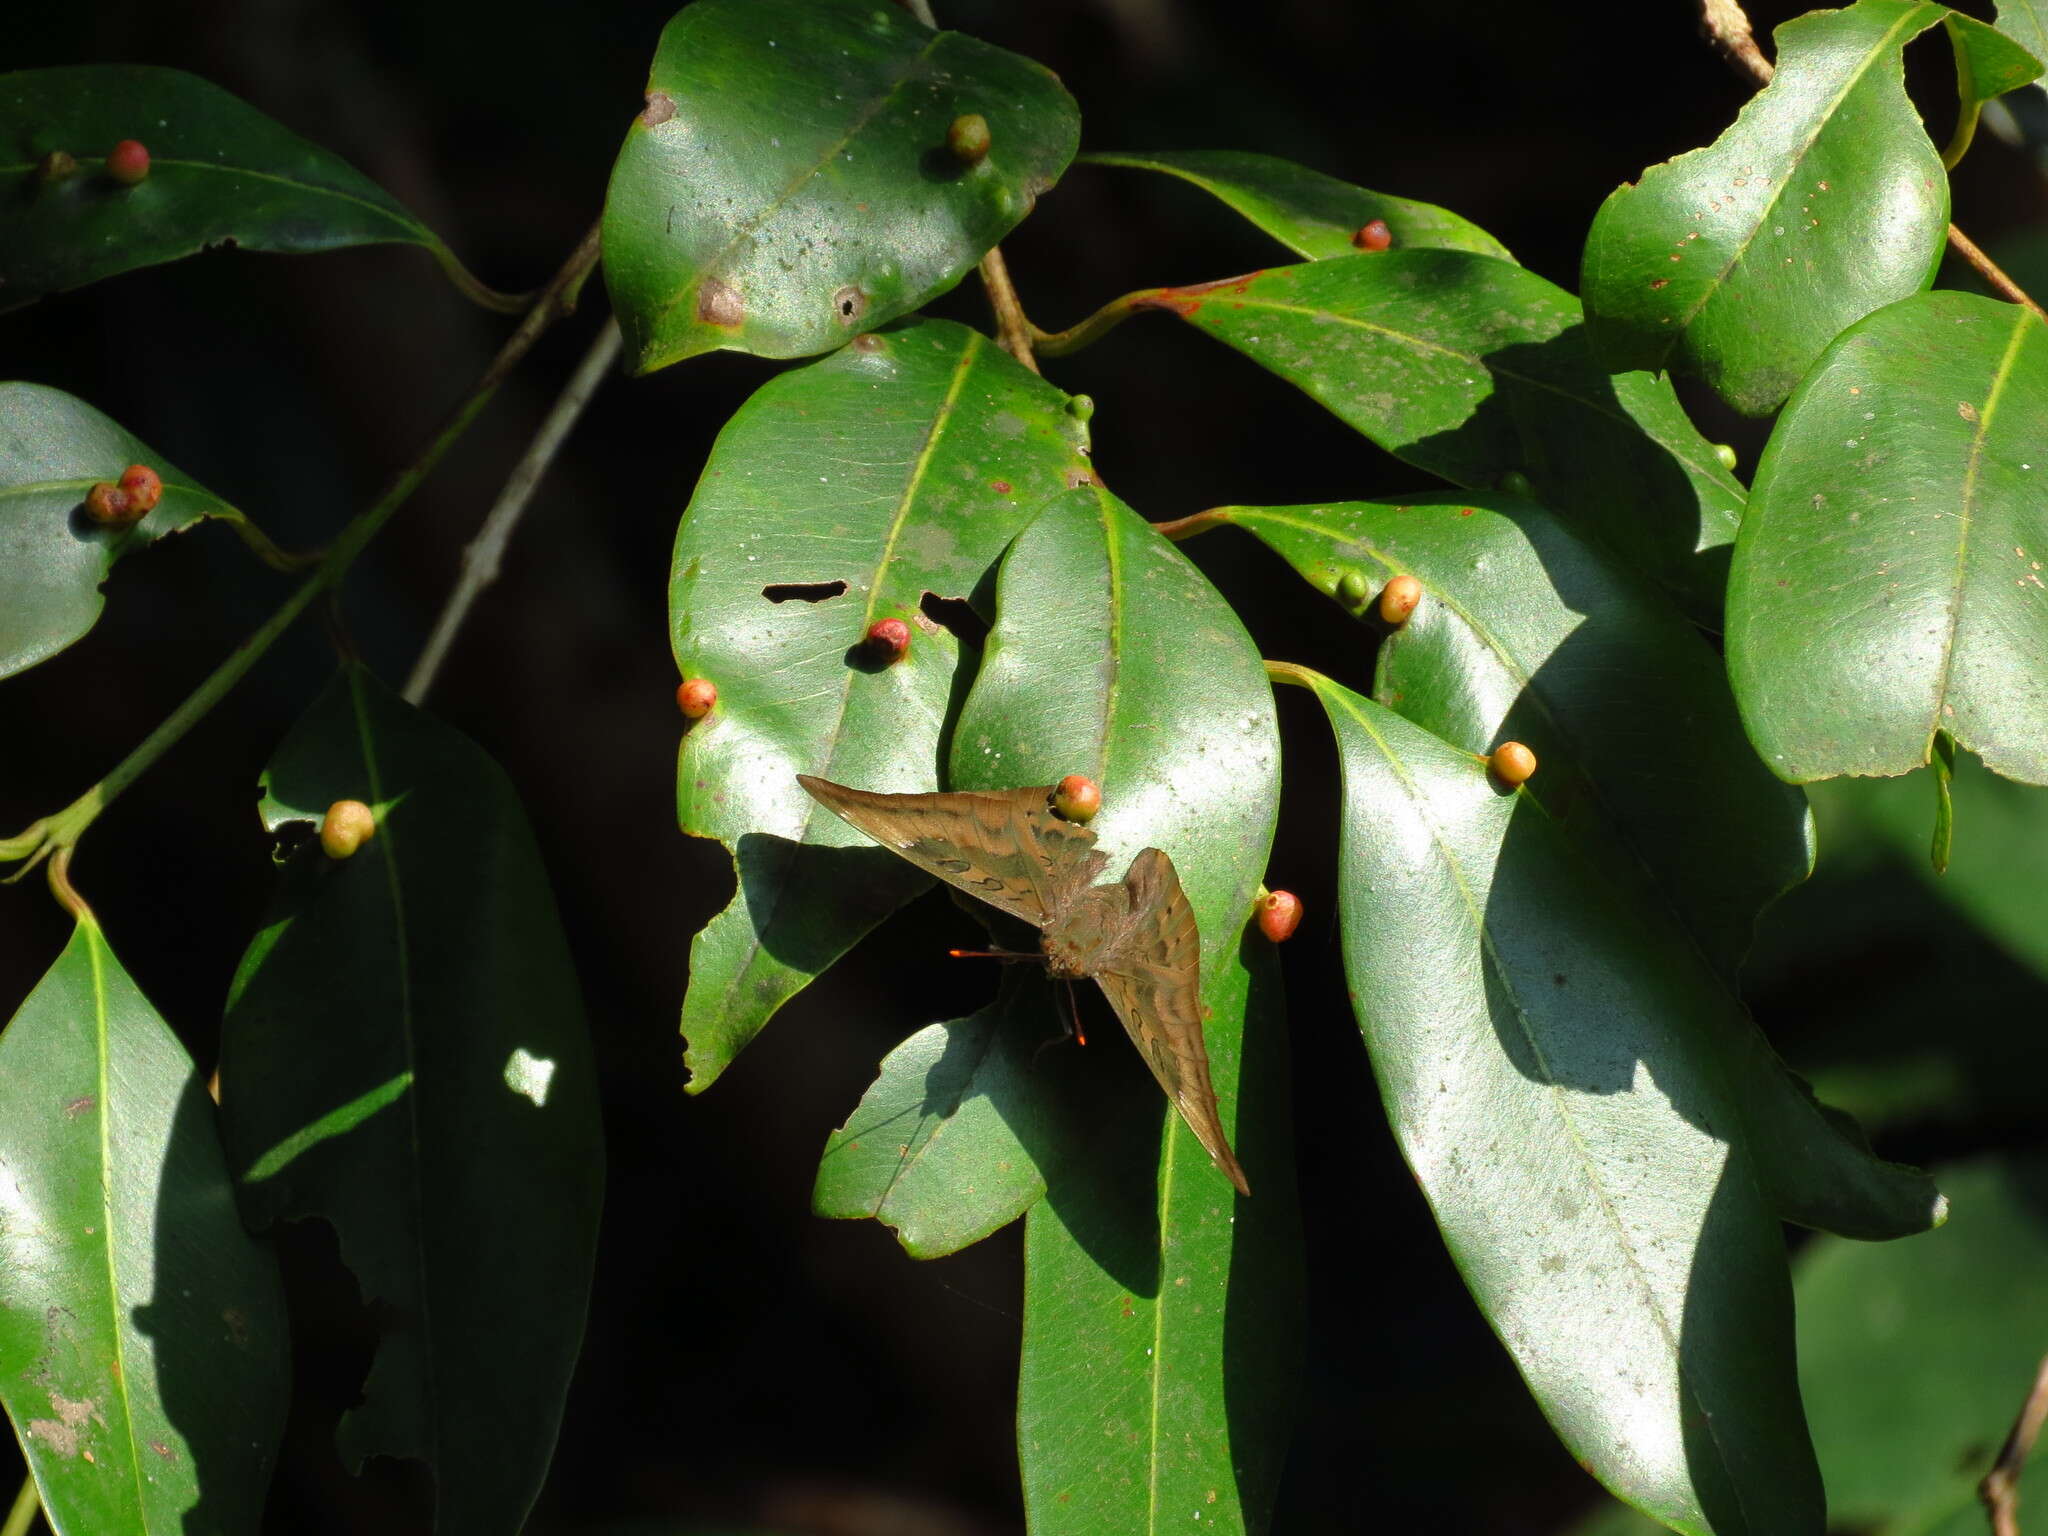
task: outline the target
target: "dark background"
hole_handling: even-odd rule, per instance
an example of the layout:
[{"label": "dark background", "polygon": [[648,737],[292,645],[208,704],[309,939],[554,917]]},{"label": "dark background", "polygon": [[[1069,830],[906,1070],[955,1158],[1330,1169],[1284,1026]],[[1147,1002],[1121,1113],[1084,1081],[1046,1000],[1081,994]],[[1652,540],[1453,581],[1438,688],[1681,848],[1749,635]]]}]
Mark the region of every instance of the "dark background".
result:
[{"label": "dark background", "polygon": [[[944,1536],[1021,1530],[1013,1433],[1020,1248],[1015,1228],[945,1262],[913,1264],[874,1223],[824,1223],[806,1210],[817,1153],[902,1034],[977,1005],[994,979],[937,958],[949,909],[935,897],[911,908],[780,1016],[709,1095],[686,1098],[675,1026],[691,935],[730,895],[726,854],[672,831],[676,716],[664,610],[669,544],[713,433],[776,365],[718,354],[645,380],[610,382],[532,507],[505,568],[443,670],[432,704],[508,767],[540,832],[579,965],[604,1073],[611,1171],[590,1336],[536,1531],[755,1529]],[[1047,62],[1082,103],[1085,148],[1253,148],[1467,214],[1549,278],[1573,287],[1586,222],[1615,183],[1719,133],[1748,92],[1696,35],[1689,0],[1573,5],[1458,0],[1389,7],[1318,0],[938,0],[941,20]],[[1285,701],[1288,797],[1270,879],[1305,896],[1309,920],[1286,952],[1312,1275],[1310,1360],[1279,1530],[1554,1531],[1595,1500],[1466,1298],[1387,1135],[1338,977],[1332,920],[1333,764],[1320,721]],[[511,290],[541,283],[596,216],[667,2],[347,4],[339,0],[155,0],[11,14],[8,67],[111,61],[173,64],[207,76],[348,158],[422,214],[484,279]],[[218,254],[132,275],[0,319],[5,371],[88,399],[294,547],[320,543],[411,458],[510,326],[464,303],[420,251],[395,246],[301,259]],[[253,802],[256,772],[332,666],[319,622],[305,623],[86,838],[74,871],[131,971],[209,1069],[225,986],[271,887]],[[1122,496],[1154,519],[1233,501],[1273,503],[1399,492],[1425,483],[1275,380],[1181,326],[1153,318],[1047,370],[1062,387],[1095,395],[1097,461]],[[196,531],[120,566],[99,628],[60,658],[0,685],[0,831],[62,805],[106,770],[279,601],[287,587],[218,530]],[[2044,987],[1883,850],[1852,847],[1772,914],[1751,990],[1761,1019],[1798,1063],[1854,1065],[1961,995],[1986,1018],[2039,1019]],[[1131,171],[1077,168],[1004,247],[1028,309],[1054,329],[1129,288],[1216,278],[1287,257],[1195,190]],[[345,613],[356,648],[398,682],[453,580],[459,553],[604,311],[596,284],[583,312],[550,337],[349,579]],[[360,1378],[372,1335],[321,1229],[293,1238],[299,1386],[271,1522],[277,1532],[419,1531],[418,1478],[383,1463],[351,1482],[327,1439]],[[1185,546],[1241,607],[1265,650],[1368,685],[1365,643],[1272,560],[1229,532]],[[1990,1087],[1954,1112],[1892,1114],[1883,1151],[1922,1160],[2026,1141],[2031,1116]],[[2039,219],[2043,186],[2025,156],[1985,137],[1957,178],[1958,220],[1988,242]],[[34,882],[0,890],[0,1015],[11,1009],[62,946],[69,922]],[[1954,89],[1938,34],[1914,52],[1914,83],[1943,142]],[[2035,1069],[2032,1040],[1991,1029],[1982,1079]],[[1753,467],[1763,432],[1706,404],[1699,420]],[[973,281],[934,307],[985,324]],[[1760,32],[1800,8],[1756,4]]]}]

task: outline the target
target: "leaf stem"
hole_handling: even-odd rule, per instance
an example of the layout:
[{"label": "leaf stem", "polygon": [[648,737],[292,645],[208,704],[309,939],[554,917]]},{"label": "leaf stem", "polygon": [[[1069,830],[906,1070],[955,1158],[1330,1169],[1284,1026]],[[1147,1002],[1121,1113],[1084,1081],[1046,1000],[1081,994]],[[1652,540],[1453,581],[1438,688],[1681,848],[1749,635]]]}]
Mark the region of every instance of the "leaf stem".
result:
[{"label": "leaf stem", "polygon": [[455,637],[477,600],[500,575],[503,555],[518,522],[564,441],[615,363],[621,347],[621,333],[615,317],[608,317],[507,481],[479,531],[463,552],[460,575],[405,685],[402,697],[416,706],[423,701]]},{"label": "leaf stem", "polygon": [[1161,290],[1147,289],[1130,293],[1112,301],[1078,324],[1062,332],[1049,333],[1032,326],[1031,338],[1039,355],[1057,357],[1081,350],[1112,330],[1141,309],[1155,307],[1154,298]]},{"label": "leaf stem", "polygon": [[[1734,68],[1760,87],[1770,84],[1776,69],[1756,45],[1750,22],[1739,0],[1700,0],[1702,34]],[[1947,245],[2002,296],[2048,322],[2048,313],[1953,222],[1947,227]]]},{"label": "leaf stem", "polygon": [[431,248],[436,260],[452,283],[464,296],[485,309],[504,314],[518,314],[526,311],[536,303],[545,289],[518,294],[507,294],[491,288],[470,272],[446,245],[436,242]]},{"label": "leaf stem", "polygon": [[317,568],[262,626],[243,642],[154,730],[109,773],[66,808],[41,819],[13,839],[0,839],[0,860],[25,860],[9,880],[18,880],[44,858],[68,851],[109,803],[133,783],[233,688],[254,664],[316,599],[335,586],[355,559],[478,416],[506,378],[550,324],[573,307],[573,297],[598,260],[598,227],[591,227],[468,394],[413,463],[399,474],[380,498],[345,527],[323,555]]},{"label": "leaf stem", "polygon": [[1038,332],[1026,316],[1009,274],[1001,249],[999,245],[990,247],[980,262],[980,275],[996,318],[998,343],[1034,374],[1041,372],[1033,353],[1033,341]]},{"label": "leaf stem", "polygon": [[1996,1461],[1979,1486],[1979,1495],[1989,1514],[1994,1536],[2019,1536],[2020,1529],[2017,1517],[2019,1479],[2044,1421],[2048,1416],[2048,1358],[2044,1358],[2037,1370],[2037,1375]]},{"label": "leaf stem", "polygon": [[42,1507],[36,1482],[31,1472],[25,1479],[4,1524],[0,1526],[0,1536],[26,1536]]},{"label": "leaf stem", "polygon": [[1176,542],[1192,538],[1212,528],[1233,523],[1232,507],[1217,507],[1198,512],[1176,519],[1152,523],[1153,530]]},{"label": "leaf stem", "polygon": [[1266,659],[1263,664],[1269,681],[1313,690],[1325,680],[1321,674],[1311,669],[1294,664]]}]

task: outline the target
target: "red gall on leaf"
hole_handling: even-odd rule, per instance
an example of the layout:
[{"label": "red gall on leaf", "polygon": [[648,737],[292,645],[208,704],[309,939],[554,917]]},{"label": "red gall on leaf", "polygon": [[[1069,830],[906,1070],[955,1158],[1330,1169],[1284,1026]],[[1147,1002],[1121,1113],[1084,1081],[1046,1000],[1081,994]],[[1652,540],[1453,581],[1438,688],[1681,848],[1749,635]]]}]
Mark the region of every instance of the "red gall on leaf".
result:
[{"label": "red gall on leaf", "polygon": [[949,150],[964,166],[978,165],[988,155],[992,141],[988,123],[980,113],[966,113],[954,119],[947,129],[947,142]]},{"label": "red gall on leaf", "polygon": [[147,466],[138,464],[129,466],[120,477],[117,488],[127,496],[136,516],[144,515],[155,508],[161,499],[163,487],[159,475]]},{"label": "red gall on leaf", "polygon": [[1294,934],[1303,916],[1303,904],[1297,896],[1286,890],[1274,890],[1262,897],[1257,904],[1257,917],[1260,930],[1267,939],[1276,944],[1284,942]]},{"label": "red gall on leaf", "polygon": [[1424,595],[1422,585],[1416,577],[1405,573],[1396,576],[1389,581],[1380,596],[1379,611],[1381,618],[1390,625],[1401,625],[1414,613]]},{"label": "red gall on leaf", "polygon": [[321,825],[319,839],[323,850],[330,859],[339,860],[349,858],[374,836],[376,829],[374,812],[364,803],[356,800],[339,800],[330,805]]},{"label": "red gall on leaf", "polygon": [[1535,754],[1525,744],[1511,741],[1498,746],[1488,760],[1488,767],[1502,783],[1511,787],[1522,784],[1532,777],[1538,766]]},{"label": "red gall on leaf", "polygon": [[1392,242],[1391,230],[1384,220],[1374,219],[1363,226],[1353,236],[1352,243],[1359,251],[1376,252],[1388,249]]},{"label": "red gall on leaf", "polygon": [[1102,795],[1099,786],[1086,776],[1075,774],[1064,777],[1055,788],[1052,807],[1065,820],[1079,824],[1092,820],[1102,805]]},{"label": "red gall on leaf", "polygon": [[139,140],[127,139],[119,142],[107,153],[105,164],[107,174],[121,185],[134,186],[143,181],[150,173],[151,161],[149,151]]},{"label": "red gall on leaf", "polygon": [[92,486],[85,498],[84,504],[88,517],[97,524],[113,527],[127,527],[138,521],[144,514],[142,509],[136,507],[126,491],[109,482],[100,482]]},{"label": "red gall on leaf", "polygon": [[902,619],[890,618],[877,621],[866,631],[865,642],[870,649],[887,663],[899,661],[907,654],[911,639],[910,630]]},{"label": "red gall on leaf", "polygon": [[688,680],[679,685],[676,696],[679,709],[686,718],[694,721],[706,717],[717,704],[718,691],[714,683],[707,679],[697,678]]}]

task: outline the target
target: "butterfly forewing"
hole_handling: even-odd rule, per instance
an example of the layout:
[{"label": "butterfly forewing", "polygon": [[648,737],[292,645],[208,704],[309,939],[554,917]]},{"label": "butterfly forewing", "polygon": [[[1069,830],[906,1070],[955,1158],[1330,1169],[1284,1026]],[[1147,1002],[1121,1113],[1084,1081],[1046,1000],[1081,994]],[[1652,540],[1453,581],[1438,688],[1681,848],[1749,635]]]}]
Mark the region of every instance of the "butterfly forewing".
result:
[{"label": "butterfly forewing", "polygon": [[1104,861],[1086,828],[1056,818],[1049,809],[1050,786],[993,792],[882,794],[853,789],[803,774],[798,781],[818,801],[863,832],[922,869],[1041,929],[1092,881]]},{"label": "butterfly forewing", "polygon": [[1203,1010],[1199,995],[1200,942],[1193,913],[1168,856],[1158,849],[1142,850],[1123,882],[1128,892],[1128,921],[1097,957],[1094,974],[1150,1069],[1206,1151],[1241,1193],[1249,1194],[1248,1184],[1228,1142],[1211,1081],[1203,1031]]}]

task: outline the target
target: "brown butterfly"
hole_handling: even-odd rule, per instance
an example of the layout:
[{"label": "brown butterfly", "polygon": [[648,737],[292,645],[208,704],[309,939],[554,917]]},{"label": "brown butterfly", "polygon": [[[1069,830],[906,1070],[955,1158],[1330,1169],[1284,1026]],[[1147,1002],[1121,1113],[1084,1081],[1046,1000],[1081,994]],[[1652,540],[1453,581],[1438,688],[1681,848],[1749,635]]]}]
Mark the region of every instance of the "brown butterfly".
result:
[{"label": "brown butterfly", "polygon": [[1052,786],[989,792],[885,794],[857,790],[802,774],[798,780],[815,799],[870,837],[924,870],[1040,929],[1043,958],[1056,979],[1095,978],[1151,1070],[1197,1139],[1241,1194],[1250,1192],[1220,1120],[1203,1038],[1199,982],[1200,940],[1194,916],[1167,854],[1151,847],[1138,853],[1122,884],[1094,884],[1106,861],[1088,828],[1060,817],[1052,808]]}]

